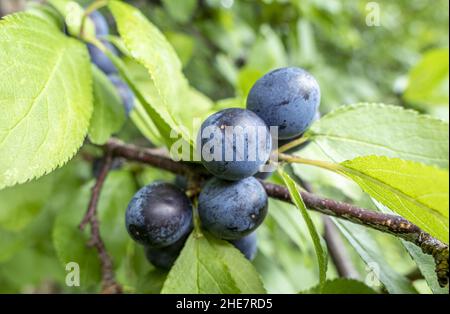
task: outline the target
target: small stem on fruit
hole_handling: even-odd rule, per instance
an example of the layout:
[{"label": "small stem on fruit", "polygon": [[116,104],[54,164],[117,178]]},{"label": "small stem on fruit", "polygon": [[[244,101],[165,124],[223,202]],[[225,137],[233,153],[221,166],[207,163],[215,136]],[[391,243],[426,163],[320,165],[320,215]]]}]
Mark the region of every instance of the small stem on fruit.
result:
[{"label": "small stem on fruit", "polygon": [[295,147],[299,146],[304,143],[308,141],[310,139],[307,137],[303,137],[303,136],[286,144],[280,147],[278,150],[279,153],[283,153]]}]

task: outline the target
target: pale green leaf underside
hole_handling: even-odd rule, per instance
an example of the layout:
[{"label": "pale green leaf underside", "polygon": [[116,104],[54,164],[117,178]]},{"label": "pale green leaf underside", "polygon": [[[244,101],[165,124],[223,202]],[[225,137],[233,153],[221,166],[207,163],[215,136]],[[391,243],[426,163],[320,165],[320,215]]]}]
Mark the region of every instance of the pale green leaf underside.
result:
[{"label": "pale green leaf underside", "polygon": [[415,162],[393,158],[374,156],[366,156],[343,162],[340,170],[360,185],[363,190],[395,212],[414,223],[443,242],[448,243],[449,233],[448,225],[449,213],[449,178],[448,171]]},{"label": "pale green leaf underside", "polygon": [[24,184],[6,188],[0,191],[0,227],[6,230],[17,231],[21,230],[29,224],[41,211],[50,198],[55,178],[53,174],[34,181],[28,182]]},{"label": "pale green leaf underside", "polygon": [[217,294],[236,293],[264,293],[265,291],[259,276],[250,262],[246,260],[244,256],[227,242],[212,237],[208,235],[198,237],[192,232],[175,264],[172,268],[163,286],[162,293],[176,294],[179,293],[198,294],[205,293]]},{"label": "pale green leaf underside", "polygon": [[0,188],[24,182],[43,175],[66,163],[76,152],[82,144],[88,129],[92,108],[91,74],[87,50],[83,44],[65,36],[51,23],[32,15],[20,13],[6,18],[0,22],[0,70],[2,79],[0,85]]},{"label": "pale green leaf underside", "polygon": [[406,294],[417,293],[413,287],[411,282],[394,270],[389,264],[385,258],[382,249],[368,231],[367,229],[362,226],[338,219],[332,218],[334,222],[352,246],[357,252],[366,264],[367,264],[365,278],[373,285],[379,286],[376,279],[378,279],[384,286],[389,293],[394,294]]},{"label": "pale green leaf underside", "polygon": [[319,286],[314,287],[306,291],[301,292],[301,294],[377,294],[377,292],[368,286],[364,283],[360,281],[352,279],[340,278],[331,280],[327,280],[324,284],[322,288]]},{"label": "pale green leaf underside", "polygon": [[[182,65],[175,51],[160,31],[138,10],[124,3],[116,1],[110,1],[109,6],[116,20],[121,37],[131,56],[146,68],[150,76],[154,91],[145,94],[146,100],[153,108],[169,127],[169,129],[159,129],[161,134],[169,144],[175,140],[170,138],[170,130],[176,130],[188,143],[194,144],[194,135],[192,126],[192,120],[187,121],[183,118],[187,114],[201,118],[205,117],[212,105],[211,101],[203,96],[199,107],[189,105],[198,100],[198,93],[193,92],[182,72]],[[159,128],[159,124],[155,123]]]},{"label": "pale green leaf underside", "polygon": [[399,107],[372,103],[363,103],[355,105],[342,107],[326,115],[315,123],[308,132],[308,136],[321,147],[324,152],[334,160],[338,162],[366,155],[379,155],[412,160],[445,168],[449,166],[449,124],[411,110],[405,110]]},{"label": "pale green leaf underside", "polygon": [[303,218],[305,221],[312,239],[315,249],[318,261],[319,269],[319,286],[323,286],[325,284],[327,271],[328,259],[326,248],[323,244],[321,237],[316,229],[304,203],[300,193],[298,187],[294,181],[290,178],[288,174],[280,170],[280,173],[288,189],[294,203],[301,213]]},{"label": "pale green leaf underside", "polygon": [[109,80],[107,76],[96,67],[92,65],[93,81],[94,105],[94,109],[89,130],[89,138],[94,144],[102,145],[115,133],[119,131],[125,121],[125,110],[120,98],[114,86]]}]

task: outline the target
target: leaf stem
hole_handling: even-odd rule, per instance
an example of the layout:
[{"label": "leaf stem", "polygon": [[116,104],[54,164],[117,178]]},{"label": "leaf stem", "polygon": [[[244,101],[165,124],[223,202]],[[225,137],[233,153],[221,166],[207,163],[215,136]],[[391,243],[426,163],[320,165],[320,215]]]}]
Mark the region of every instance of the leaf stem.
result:
[{"label": "leaf stem", "polygon": [[338,173],[340,173],[340,165],[335,163],[324,161],[315,160],[303,158],[299,156],[295,156],[281,153],[278,154],[279,159],[290,163],[296,163],[310,165],[315,166],[332,171]]}]

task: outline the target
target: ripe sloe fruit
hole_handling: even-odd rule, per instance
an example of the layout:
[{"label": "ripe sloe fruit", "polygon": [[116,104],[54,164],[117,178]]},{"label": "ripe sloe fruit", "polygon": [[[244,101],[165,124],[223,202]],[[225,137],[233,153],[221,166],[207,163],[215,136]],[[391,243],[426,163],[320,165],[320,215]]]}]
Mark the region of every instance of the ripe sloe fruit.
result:
[{"label": "ripe sloe fruit", "polygon": [[95,27],[96,35],[97,37],[105,36],[109,34],[109,27],[107,21],[103,15],[98,11],[94,11],[89,14],[89,15]]},{"label": "ripe sloe fruit", "polygon": [[227,180],[239,180],[252,175],[259,171],[260,166],[264,165],[269,158],[272,145],[270,132],[263,120],[254,113],[248,110],[236,108],[230,108],[218,112],[208,117],[203,123],[199,134],[202,162],[205,167],[209,172],[218,177]]},{"label": "ripe sloe fruit", "polygon": [[288,67],[272,71],[265,75],[255,83],[250,92],[247,99],[247,109],[252,110],[262,118],[268,126],[278,126],[278,137],[281,139],[288,139],[298,136],[304,132],[312,122],[319,106],[320,100],[320,88],[313,76],[303,69],[292,67]]},{"label": "ripe sloe fruit", "polygon": [[249,234],[257,228],[263,221],[267,213],[268,198],[265,189],[257,179],[253,177],[249,177],[238,181],[228,181],[215,178],[210,179],[205,185],[199,196],[198,203],[198,210],[202,226],[214,235],[219,238],[227,240],[235,240],[243,237]]},{"label": "ripe sloe fruit", "polygon": [[156,267],[168,270],[170,269],[178,257],[187,239],[187,235],[173,244],[166,247],[159,248],[155,248],[147,246],[144,247],[145,254],[148,261]]},{"label": "ripe sloe fruit", "polygon": [[[291,148],[284,152],[284,153],[288,154],[292,154],[299,151],[307,146],[312,142],[309,141],[307,141],[297,146]],[[302,137],[304,133],[292,139],[278,140],[278,148],[279,148],[289,143]],[[316,121],[320,119],[321,115],[319,111],[317,111],[311,124]]]},{"label": "ripe sloe fruit", "polygon": [[155,182],[140,189],[135,195],[130,202],[126,212],[126,227],[131,237],[138,243],[152,247],[161,247],[168,246],[176,242],[186,235],[190,231],[192,224],[192,206],[185,194],[172,184],[160,182]]},{"label": "ripe sloe fruit", "polygon": [[254,232],[240,239],[232,241],[231,242],[247,259],[251,261],[255,258],[257,251],[257,237],[256,232]]},{"label": "ripe sloe fruit", "polygon": [[[88,49],[91,59],[92,62],[101,70],[106,74],[110,74],[117,73],[117,69],[116,68],[106,54],[104,53],[99,49],[95,46],[91,44],[87,44]],[[116,48],[110,43],[104,40],[101,40],[107,49],[116,55],[118,55],[118,52]]]},{"label": "ripe sloe fruit", "polygon": [[133,93],[129,87],[121,78],[116,75],[112,74],[113,75],[109,75],[109,78],[116,88],[124,106],[126,114],[129,115],[134,106],[134,97],[135,97]]}]

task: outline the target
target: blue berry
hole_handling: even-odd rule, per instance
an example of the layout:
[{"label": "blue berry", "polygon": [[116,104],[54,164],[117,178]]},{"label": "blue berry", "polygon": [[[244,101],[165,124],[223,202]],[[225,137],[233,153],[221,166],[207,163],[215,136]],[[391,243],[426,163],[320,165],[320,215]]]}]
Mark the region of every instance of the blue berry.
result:
[{"label": "blue berry", "polygon": [[[91,59],[92,62],[101,70],[106,74],[118,73],[116,68],[106,54],[104,53],[99,49],[95,46],[91,44],[87,44],[88,49]],[[118,55],[118,51],[117,50],[113,45],[108,42],[104,40],[101,40],[104,45],[105,45],[107,49],[116,55]]]},{"label": "blue berry", "polygon": [[249,177],[238,181],[228,181],[215,178],[210,179],[205,185],[199,196],[198,203],[198,210],[201,222],[203,227],[217,237],[226,240],[235,240],[243,237],[249,234],[257,228],[263,221],[267,213],[268,198],[265,189],[258,180],[253,177]]},{"label": "blue berry", "polygon": [[292,67],[288,67],[272,71],[265,75],[255,83],[250,92],[247,99],[247,109],[252,110],[262,118],[268,126],[278,126],[278,137],[281,139],[287,139],[296,137],[303,133],[309,126],[312,122],[320,104],[320,88],[313,76],[303,69]]},{"label": "blue berry", "polygon": [[199,134],[200,142],[199,146],[202,159],[202,163],[209,172],[218,177],[227,180],[239,180],[254,175],[259,169],[269,159],[272,145],[272,140],[269,130],[263,120],[251,111],[237,108],[230,108],[218,112],[208,117],[203,123]]},{"label": "blue berry", "polygon": [[94,11],[89,14],[89,15],[95,27],[96,35],[97,37],[105,36],[109,34],[109,27],[107,21],[103,15],[98,11]]},{"label": "blue berry", "polygon": [[136,193],[130,202],[126,212],[126,227],[131,237],[139,243],[151,247],[161,247],[168,246],[176,242],[186,235],[191,230],[192,222],[192,207],[190,202],[186,195],[173,185],[161,182],[157,182],[144,187]]},{"label": "blue berry", "polygon": [[129,87],[121,78],[116,75],[112,74],[113,75],[109,75],[109,78],[116,88],[124,106],[127,116],[131,112],[134,107],[135,99],[135,97],[133,93]]},{"label": "blue berry", "polygon": [[247,259],[251,261],[255,258],[257,251],[257,237],[256,232],[254,232],[240,239],[232,241],[231,242]]}]

